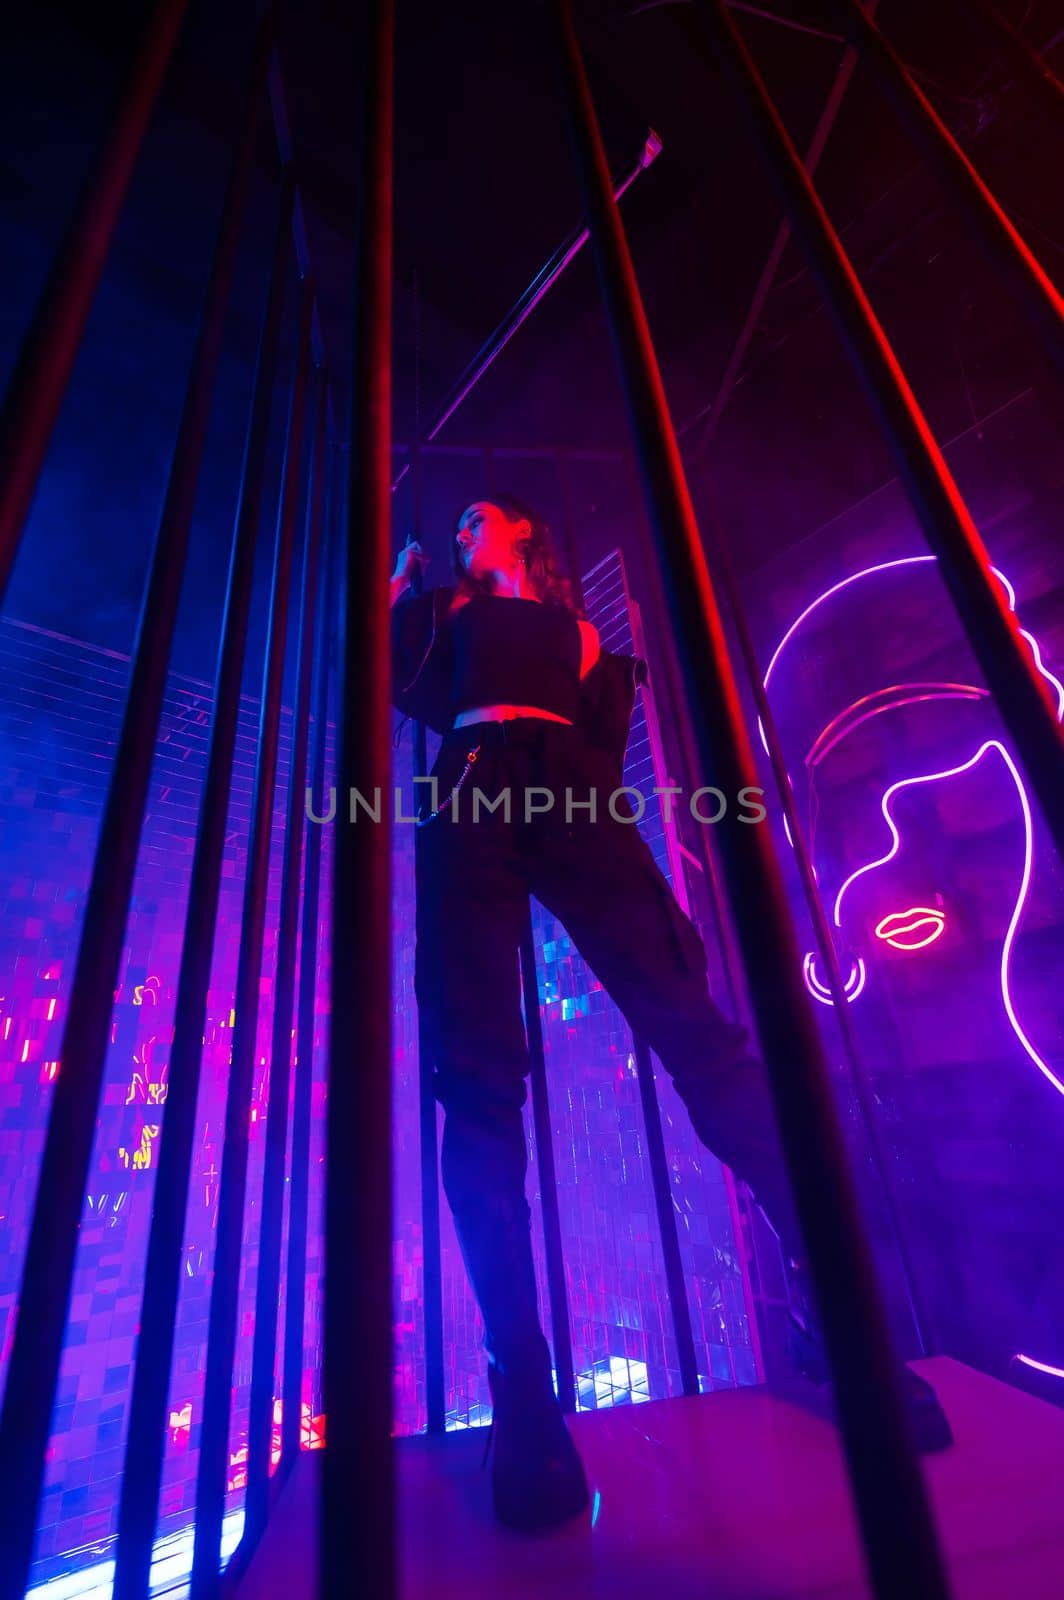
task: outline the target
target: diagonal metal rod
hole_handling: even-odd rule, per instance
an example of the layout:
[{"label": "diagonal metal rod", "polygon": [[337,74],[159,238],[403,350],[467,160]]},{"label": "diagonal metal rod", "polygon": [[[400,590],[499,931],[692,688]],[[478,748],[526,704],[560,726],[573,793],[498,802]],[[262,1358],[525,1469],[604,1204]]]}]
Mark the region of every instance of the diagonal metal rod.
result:
[{"label": "diagonal metal rod", "polygon": [[[324,1387],[328,1434],[324,1453],[317,1593],[326,1600],[348,1593],[355,1572],[362,1593],[392,1600],[398,1587],[395,1457],[392,1437],[392,1166],[391,911],[392,883],[390,619],[387,594],[390,566],[393,240],[394,236],[394,0],[369,0],[361,7],[354,320],[354,345],[349,510],[340,595],[338,812],[334,862],[330,1036],[327,1094]],[[376,815],[349,812],[353,791],[381,805]]]},{"label": "diagonal metal rod", "polygon": [[196,1522],[190,1590],[191,1600],[212,1600],[218,1589],[236,1339],[252,1100],[281,703],[296,522],[301,478],[312,319],[314,299],[308,282],[303,284],[273,560],[237,970],[234,1028],[226,1096],[224,1136],[208,1326],[207,1353],[196,1494]]},{"label": "diagonal metal rod", "polygon": [[1064,369],[1064,298],[937,112],[876,24],[863,12],[857,0],[831,0],[869,73],[875,76],[932,169],[938,174],[945,193],[953,199],[1038,337],[1060,369]]},{"label": "diagonal metal rod", "polygon": [[[822,1047],[801,978],[799,950],[769,832],[731,820],[721,823],[721,853],[776,1110],[784,1153],[826,1333],[848,1461],[873,1585],[882,1600],[904,1594],[917,1600],[943,1600],[948,1591],[930,1509],[913,1451],[898,1369],[872,1261],[866,1243]],[[723,632],[623,226],[610,193],[606,160],[568,1],[555,0],[560,73],[577,169],[582,184],[602,296],[631,418],[648,508],[675,624],[699,755],[726,794],[757,786],[757,773]]]},{"label": "diagonal metal rod", "polygon": [[[274,1009],[272,1021],[266,1133],[249,1414],[247,1486],[244,1539],[253,1547],[264,1529],[268,1513],[281,1262],[297,936],[304,827],[304,797],[309,731],[310,697],[324,499],[328,390],[326,372],[319,368],[311,469],[307,497],[295,673],[296,689],[281,879]],[[303,1278],[289,1285],[288,1293],[303,1298]]]},{"label": "diagonal metal rod", "polygon": [[4,595],[46,454],[147,128],[164,81],[188,0],[158,0],[139,51],[115,122],[57,255],[17,361],[0,416],[0,605]]},{"label": "diagonal metal rod", "polygon": [[[536,275],[457,380],[423,437],[424,445],[433,442],[519,329],[528,319],[588,240],[587,229],[578,227],[563,242]],[[650,129],[636,163],[616,185],[613,192],[619,200],[640,174],[648,169],[662,150],[661,139]],[[395,478],[393,490],[398,487],[408,469],[406,463]]]},{"label": "diagonal metal rod", "polygon": [[761,78],[721,0],[696,0],[696,12],[706,30],[702,50],[719,62],[751,124],[755,137],[779,188],[794,229],[815,270],[849,354],[877,412],[883,432],[961,622],[1040,803],[1059,852],[1064,856],[1064,739],[1051,693],[992,573],[986,548],[902,369]]},{"label": "diagonal metal rod", "polygon": [[[0,1590],[9,1582],[22,1595],[35,1523],[54,1392],[76,1255],[76,1243],[108,1046],[109,1026],[139,846],[215,380],[249,186],[264,79],[265,42],[261,34],[253,62],[160,520],[149,564],[149,575],[137,629],[123,720],[100,831],[78,949],[36,1205],[27,1250],[20,1322],[12,1353],[0,1442],[0,1545],[6,1556]],[[132,1429],[129,1446],[140,1467],[123,1475],[124,1529],[120,1518],[119,1577],[130,1556],[130,1504],[137,1499],[139,1558],[145,1585],[156,1523],[159,1478],[152,1498],[148,1439]],[[160,1331],[148,1321],[137,1351],[140,1362]],[[157,1449],[161,1460],[168,1353]],[[155,1207],[161,1208],[166,1191],[156,1182]]]}]

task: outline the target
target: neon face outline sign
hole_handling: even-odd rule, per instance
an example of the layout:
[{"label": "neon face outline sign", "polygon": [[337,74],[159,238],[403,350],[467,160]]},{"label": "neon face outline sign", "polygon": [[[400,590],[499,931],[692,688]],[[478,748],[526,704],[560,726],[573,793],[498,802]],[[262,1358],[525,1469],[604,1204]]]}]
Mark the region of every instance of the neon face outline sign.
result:
[{"label": "neon face outline sign", "polygon": [[[1034,851],[1031,807],[1022,778],[1010,753],[1000,740],[990,738],[966,760],[931,772],[915,773],[887,786],[878,804],[892,842],[884,853],[851,872],[837,891],[832,908],[832,923],[841,929],[844,900],[853,885],[868,874],[890,863],[900,851],[901,841],[891,808],[895,797],[920,785],[944,781],[974,770],[992,751],[1000,758],[1015,789],[1023,821],[1023,868],[1002,948],[998,977],[1002,1003],[1009,1026],[1027,1057],[1056,1092],[1064,1096],[1064,1082],[1039,1052],[1017,1014],[1010,967],[1016,938],[1030,889]],[[926,699],[987,697],[987,690],[970,685],[938,682],[897,685],[865,697],[836,719],[817,742],[820,759],[844,737],[872,717],[899,706]],[[899,952],[917,953],[937,943],[947,932],[947,918],[940,907],[913,905],[879,916],[871,937]],[[799,615],[777,643],[764,676],[766,691],[785,647],[811,615],[853,585],[881,574],[937,562],[932,554],[873,564],[822,591]],[[1064,684],[1045,666],[1037,640],[1021,627],[1020,634],[1030,648],[1037,671],[1055,690],[1058,720],[1064,719]],[[817,976],[815,955],[810,951],[803,960],[803,978],[812,997],[822,1004],[834,1004],[828,988]],[[846,1000],[852,1004],[864,990],[867,974],[863,961],[851,959],[851,972],[845,983]],[[1005,590],[1010,610],[1016,612],[1016,595],[1011,583],[997,567],[990,568]],[[760,719],[758,725],[763,747],[769,748]]]}]

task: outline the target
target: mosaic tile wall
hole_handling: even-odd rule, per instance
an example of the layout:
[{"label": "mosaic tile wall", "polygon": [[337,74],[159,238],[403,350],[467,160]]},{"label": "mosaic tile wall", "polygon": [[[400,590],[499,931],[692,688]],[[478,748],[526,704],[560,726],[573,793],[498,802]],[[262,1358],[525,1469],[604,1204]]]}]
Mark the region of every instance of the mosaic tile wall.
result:
[{"label": "mosaic tile wall", "polygon": [[[167,1065],[196,818],[206,761],[210,692],[206,685],[174,678],[168,688],[114,1009],[113,1027],[85,1208],[36,1548],[35,1580],[99,1560],[114,1534],[158,1135],[167,1094]],[[5,619],[0,625],[0,1212],[0,1361],[6,1367],[20,1276],[79,929],[128,672],[128,659]],[[192,1521],[223,1120],[258,707],[245,700],[241,709],[206,1027],[169,1410],[170,1426],[160,1511],[160,1532],[171,1533]],[[291,715],[282,724],[256,1052],[257,1056],[230,1446],[229,1513],[242,1503],[273,988]],[[304,1396],[304,1443],[320,1434],[318,1279],[322,1086],[315,1084]],[[319,1017],[324,1024],[328,956],[320,962]]]}]

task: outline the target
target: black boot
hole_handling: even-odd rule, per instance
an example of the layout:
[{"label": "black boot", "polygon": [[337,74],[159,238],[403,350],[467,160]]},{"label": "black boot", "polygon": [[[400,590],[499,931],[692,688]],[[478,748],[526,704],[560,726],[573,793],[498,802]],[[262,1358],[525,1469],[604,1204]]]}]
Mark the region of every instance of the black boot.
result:
[{"label": "black boot", "polygon": [[552,1528],[582,1513],[589,1503],[589,1492],[581,1459],[568,1432],[548,1370],[545,1376],[523,1371],[506,1370],[489,1361],[488,1374],[493,1406],[491,1439],[493,1504],[496,1518],[505,1525],[526,1533]]},{"label": "black boot", "polygon": [[545,1530],[578,1515],[588,1504],[589,1494],[582,1463],[569,1434],[554,1390],[550,1350],[539,1322],[528,1203],[521,1197],[492,1196],[474,1211],[455,1213],[456,1230],[469,1277],[485,1322],[493,1416],[488,1446],[492,1454],[492,1483],[495,1514],[502,1524],[527,1532]]},{"label": "black boot", "polygon": [[[791,1359],[802,1374],[818,1385],[832,1381],[830,1364],[808,1277],[808,1270],[804,1262],[791,1260],[788,1275],[791,1296],[788,1312],[787,1347]],[[944,1450],[954,1442],[951,1427],[932,1386],[905,1364],[901,1364],[899,1376],[914,1443],[919,1453],[932,1453]]]}]

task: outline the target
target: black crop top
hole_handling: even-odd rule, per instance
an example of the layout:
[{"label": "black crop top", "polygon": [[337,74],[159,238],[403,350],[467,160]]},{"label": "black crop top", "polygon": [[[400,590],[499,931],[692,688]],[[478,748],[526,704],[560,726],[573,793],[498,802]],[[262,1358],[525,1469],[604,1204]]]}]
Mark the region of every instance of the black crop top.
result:
[{"label": "black crop top", "polygon": [[564,608],[528,599],[490,594],[478,594],[450,614],[449,623],[453,646],[452,715],[476,707],[497,704],[521,705],[549,711],[575,722],[579,714],[582,649],[581,632],[574,614]]}]

